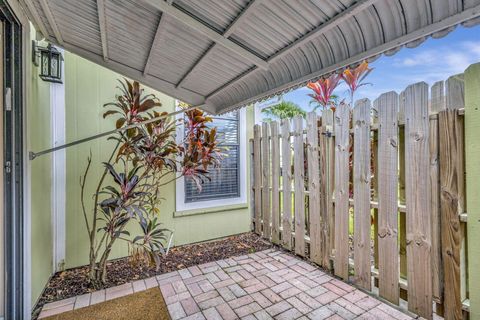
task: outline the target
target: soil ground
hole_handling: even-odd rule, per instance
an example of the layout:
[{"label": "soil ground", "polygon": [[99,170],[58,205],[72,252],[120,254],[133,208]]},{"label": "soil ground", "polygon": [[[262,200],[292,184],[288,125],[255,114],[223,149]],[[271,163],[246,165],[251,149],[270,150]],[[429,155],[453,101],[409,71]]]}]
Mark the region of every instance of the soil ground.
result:
[{"label": "soil ground", "polygon": [[44,304],[55,301],[69,298],[102,289],[120,285],[126,283],[185,268],[191,266],[264,250],[273,246],[253,233],[246,233],[213,241],[191,244],[172,248],[168,254],[162,258],[161,265],[157,271],[155,267],[141,266],[134,266],[129,262],[128,257],[110,261],[107,266],[107,280],[104,286],[100,288],[95,288],[88,282],[88,266],[84,266],[63,271],[55,274],[50,280],[37,304],[32,319],[36,318]]}]

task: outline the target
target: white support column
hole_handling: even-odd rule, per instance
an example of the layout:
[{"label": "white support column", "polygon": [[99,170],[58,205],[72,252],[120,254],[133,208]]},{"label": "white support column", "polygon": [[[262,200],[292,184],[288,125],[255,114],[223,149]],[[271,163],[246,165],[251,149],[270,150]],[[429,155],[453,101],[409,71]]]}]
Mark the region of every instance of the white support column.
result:
[{"label": "white support column", "polygon": [[[65,218],[66,204],[66,150],[62,149],[52,153],[52,212],[53,234],[53,270],[58,271],[63,270],[65,257],[66,235],[66,222]],[[53,147],[59,146],[65,144],[66,140],[65,115],[65,76],[63,76],[63,84],[57,83],[51,83],[50,90],[51,122],[51,134]],[[64,75],[64,64],[62,64],[62,75]],[[63,55],[63,49],[57,48]]]}]

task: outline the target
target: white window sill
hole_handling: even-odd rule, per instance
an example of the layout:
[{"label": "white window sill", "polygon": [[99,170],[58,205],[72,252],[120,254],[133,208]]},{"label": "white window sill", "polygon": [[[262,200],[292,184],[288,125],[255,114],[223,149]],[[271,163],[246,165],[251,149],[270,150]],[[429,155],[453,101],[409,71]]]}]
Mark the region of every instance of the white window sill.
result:
[{"label": "white window sill", "polygon": [[176,211],[173,213],[173,217],[176,218],[184,217],[189,216],[207,214],[225,212],[237,210],[248,209],[248,204],[246,203],[240,203],[238,204],[227,205],[219,206],[213,206],[202,208],[193,209],[187,210]]}]

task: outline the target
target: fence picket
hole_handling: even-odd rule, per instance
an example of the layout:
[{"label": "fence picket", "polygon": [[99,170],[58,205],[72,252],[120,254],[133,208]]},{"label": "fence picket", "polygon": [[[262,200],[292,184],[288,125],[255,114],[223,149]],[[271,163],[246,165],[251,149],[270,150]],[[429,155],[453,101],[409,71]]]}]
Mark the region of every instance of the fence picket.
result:
[{"label": "fence picket", "polygon": [[431,262],[431,228],[429,174],[429,145],[428,84],[421,82],[407,87],[405,94],[405,122],[406,188],[407,239],[408,291],[408,306],[409,310],[427,319],[432,319],[432,291]]},{"label": "fence picket", "polygon": [[322,114],[322,128],[324,133],[322,136],[326,141],[326,165],[325,167],[326,173],[325,177],[326,179],[325,183],[326,195],[325,201],[327,210],[322,214],[326,215],[326,221],[328,221],[327,238],[327,247],[324,253],[324,267],[331,269],[330,257],[334,248],[335,234],[335,217],[333,197],[335,182],[335,137],[331,135],[334,131],[334,114],[333,110],[325,110]]},{"label": "fence picket", "polygon": [[[437,117],[431,117],[430,121],[430,177],[431,199],[432,233],[432,290],[433,298],[439,302],[443,302],[443,269],[441,239],[441,223],[440,200],[440,187],[439,164],[439,122]],[[445,108],[444,81],[437,81],[431,88],[431,95],[430,114],[437,114]],[[437,303],[436,313],[443,317],[443,306]]]},{"label": "fence picket", "polygon": [[254,167],[254,195],[255,199],[254,201],[255,209],[254,207],[255,223],[255,232],[261,236],[262,230],[262,226],[261,222],[262,218],[262,184],[261,149],[261,129],[260,125],[254,125],[254,153],[253,157],[254,159],[253,163]]},{"label": "fence picket", "polygon": [[354,166],[353,170],[354,192],[354,253],[355,261],[354,265],[355,273],[355,281],[357,285],[367,290],[371,290],[371,245],[370,238],[371,230],[370,197],[371,193],[370,186],[371,175],[370,170],[370,116],[371,104],[369,99],[362,99],[357,101],[353,110],[354,142]]},{"label": "fence picket", "polygon": [[398,235],[398,123],[397,119],[398,111],[398,95],[395,91],[382,94],[377,100],[378,114],[379,119],[378,164],[377,170],[378,178],[378,234],[374,235],[378,238],[378,244],[379,258],[378,262],[379,274],[379,292],[380,296],[395,304],[399,304],[399,260],[397,239]]},{"label": "fence picket", "polygon": [[294,188],[295,198],[294,202],[295,214],[295,253],[301,256],[305,256],[305,201],[304,182],[305,174],[304,151],[303,126],[303,119],[300,115],[293,119],[294,131]]},{"label": "fence picket", "polygon": [[319,160],[320,164],[319,169],[319,179],[320,183],[319,187],[320,201],[320,229],[321,231],[320,236],[321,240],[320,241],[322,256],[320,265],[325,268],[330,268],[330,256],[331,252],[330,235],[330,226],[334,226],[330,220],[329,203],[331,200],[331,196],[329,193],[329,156],[329,152],[328,148],[331,137],[328,136],[328,130],[332,129],[327,127],[327,111],[330,115],[332,114],[330,110],[326,110],[322,112],[321,125],[321,133],[319,136]]},{"label": "fence picket", "polygon": [[263,235],[266,239],[270,239],[271,234],[270,221],[271,212],[270,197],[270,149],[269,128],[268,123],[262,123],[262,179],[263,183],[262,188],[262,204],[263,226]]},{"label": "fence picket", "polygon": [[250,231],[253,232],[255,231],[255,200],[254,194],[255,190],[254,161],[254,141],[253,139],[249,139],[248,144],[249,159],[250,163],[249,170],[250,187],[249,207],[251,216],[250,227]]},{"label": "fence picket", "polygon": [[[371,149],[371,173],[372,177],[371,184],[372,196],[372,200],[378,202],[378,138],[379,130],[373,130],[372,134]],[[378,204],[376,208],[372,208],[373,216],[373,235],[374,233],[373,242],[373,248],[374,268],[378,270],[379,266],[378,265],[379,256],[378,247],[379,247],[378,242],[379,239],[378,234]],[[373,103],[371,115],[371,125],[379,127],[377,98]],[[374,277],[374,286],[378,288],[379,277]]]},{"label": "fence picket", "polygon": [[272,234],[272,242],[275,244],[279,244],[279,205],[280,201],[279,196],[280,196],[279,189],[280,168],[279,137],[279,131],[278,122],[273,121],[270,123],[271,135],[271,144],[272,172],[272,220],[271,218],[272,226],[271,232]]},{"label": "fence picket", "polygon": [[[399,190],[399,201],[401,205],[405,206],[406,200],[405,175],[405,126],[399,126],[399,184],[398,186]],[[406,212],[400,212],[399,224],[399,241],[400,271],[400,275],[402,279],[406,280],[408,275],[407,264],[407,258],[406,221]],[[398,121],[399,125],[405,123],[405,90],[399,94],[399,106]],[[400,291],[400,297],[405,300],[408,299],[406,290],[402,289]]]},{"label": "fence picket", "polygon": [[459,184],[460,166],[457,155],[458,149],[458,138],[457,134],[459,125],[457,111],[447,110],[439,113],[440,141],[440,159],[441,163],[440,172],[442,191],[441,195],[442,229],[443,264],[444,266],[445,287],[444,306],[445,312],[444,316],[448,319],[462,319],[460,285],[460,270],[461,224],[458,218],[459,214],[458,210]]},{"label": "fence picket", "polygon": [[283,228],[282,233],[282,244],[286,249],[291,250],[292,248],[292,194],[291,190],[292,186],[292,182],[291,157],[292,157],[290,139],[290,119],[283,119],[281,122],[282,148],[282,187],[283,193],[282,198],[283,202],[282,219],[282,224]]},{"label": "fence picket", "polygon": [[335,176],[335,266],[335,274],[343,279],[348,280],[349,270],[349,144],[350,136],[349,132],[350,116],[350,111],[348,105],[340,104],[335,112]]},{"label": "fence picket", "polygon": [[322,249],[323,244],[322,233],[322,224],[320,213],[320,185],[319,166],[318,129],[318,118],[316,112],[311,112],[307,114],[307,132],[306,136],[307,140],[307,160],[308,176],[309,206],[309,217],[310,253],[310,259],[317,264],[322,265],[323,252]]},{"label": "fence picket", "polygon": [[[459,74],[450,77],[447,79],[446,84],[448,95],[448,99],[446,99],[446,108],[450,110],[458,110],[465,107],[465,92],[464,88],[465,84],[464,78],[464,74]],[[466,268],[467,264],[466,242],[466,224],[462,222],[460,227],[461,235],[460,258],[460,293],[462,301],[467,299],[467,272]],[[456,154],[461,159],[457,159],[459,166],[459,187],[458,210],[461,214],[465,212],[465,165],[464,152],[460,152]],[[464,125],[465,117],[458,118],[459,123],[457,133],[458,150],[465,150]]]},{"label": "fence picket", "polygon": [[460,214],[464,212],[464,167],[463,146],[463,124],[456,109],[463,106],[463,83],[457,75],[448,79],[446,84],[447,88],[446,110],[439,113],[440,176],[441,188],[441,216],[442,238],[442,253],[445,283],[444,294],[444,315],[446,319],[462,319],[462,287],[461,264],[462,254],[463,226],[458,218]]}]

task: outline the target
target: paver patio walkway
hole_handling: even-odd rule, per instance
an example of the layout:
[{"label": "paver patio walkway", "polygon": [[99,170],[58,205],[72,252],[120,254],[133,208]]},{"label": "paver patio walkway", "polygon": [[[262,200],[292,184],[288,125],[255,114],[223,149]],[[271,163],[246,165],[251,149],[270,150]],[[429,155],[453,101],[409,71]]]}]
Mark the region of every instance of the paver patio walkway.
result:
[{"label": "paver patio walkway", "polygon": [[336,279],[304,261],[290,254],[274,249],[204,264],[96,292],[48,304],[43,308],[40,318],[122,296],[159,285],[173,319],[259,319],[390,319],[403,320],[412,318],[404,313],[366,294],[343,282]]}]

